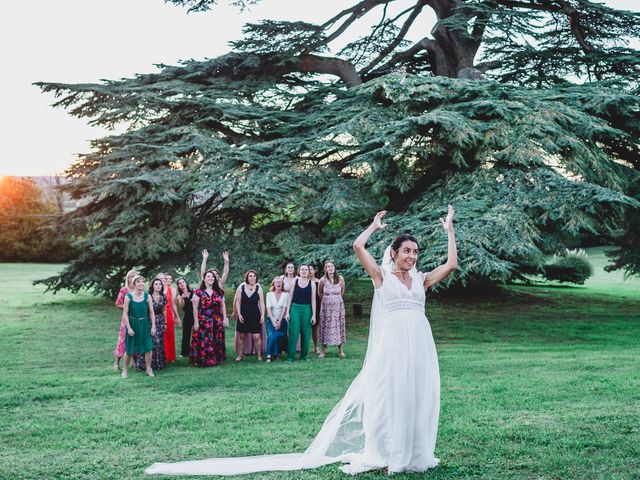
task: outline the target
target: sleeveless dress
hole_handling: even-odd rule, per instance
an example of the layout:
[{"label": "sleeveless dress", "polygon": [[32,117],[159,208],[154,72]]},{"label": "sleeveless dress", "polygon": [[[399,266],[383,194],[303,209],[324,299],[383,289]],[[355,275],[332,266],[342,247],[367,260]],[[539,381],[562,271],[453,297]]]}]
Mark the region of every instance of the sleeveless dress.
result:
[{"label": "sleeveless dress", "polygon": [[320,317],[320,343],[327,345],[339,345],[345,343],[346,339],[345,326],[345,308],[342,293],[341,283],[335,284],[325,281],[323,287],[323,295],[321,303]]},{"label": "sleeveless dress", "polygon": [[392,273],[387,273],[380,288],[374,289],[368,347],[363,368],[351,384],[345,395],[327,417],[320,431],[305,453],[268,455],[249,457],[223,458],[152,465],[145,472],[165,474],[237,475],[266,471],[286,471],[313,468],[336,462],[345,463],[339,468],[346,473],[355,474],[388,466],[389,472],[422,472],[437,465],[439,461],[434,455],[439,415],[440,382],[437,355],[429,323],[424,313],[425,295],[423,286],[424,274],[416,272],[411,275],[412,282],[409,289]]},{"label": "sleeveless dress", "polygon": [[[152,294],[151,295],[155,317],[156,327],[156,333],[152,336],[153,342],[151,366],[152,370],[160,370],[165,368],[166,364],[165,346],[164,342],[166,326],[164,316],[165,307],[167,303],[166,295],[161,295],[159,301],[156,301]],[[144,370],[146,367],[144,356],[138,356],[135,365],[137,370]]]},{"label": "sleeveless dress", "polygon": [[125,340],[126,346],[126,352],[129,356],[134,354],[138,355],[152,351],[153,346],[153,342],[151,334],[151,323],[148,311],[148,302],[149,294],[145,292],[142,301],[135,301],[131,293],[127,293],[129,300],[128,316],[130,325],[134,332],[134,336],[127,335]]},{"label": "sleeveless dress", "polygon": [[[126,330],[126,326],[122,317],[120,327],[119,334],[114,354],[115,357],[120,358],[124,356],[125,352],[125,341],[127,334]],[[127,287],[122,287],[119,291],[115,304],[121,309],[124,304],[125,297],[129,291]]]},{"label": "sleeveless dress", "polygon": [[193,290],[185,300],[184,298],[184,305],[182,323],[181,357],[189,357],[192,331],[194,321],[193,314],[193,306],[192,304]]},{"label": "sleeveless dress", "polygon": [[174,322],[172,306],[173,294],[172,288],[171,287],[166,290],[166,296],[167,300],[165,316],[166,320],[166,333],[164,336],[164,340],[166,356],[166,362],[172,362],[176,361],[175,339]]},{"label": "sleeveless dress", "polygon": [[193,331],[191,345],[189,361],[192,364],[199,367],[209,367],[214,366],[226,361],[225,333],[224,328],[224,319],[222,313],[222,307],[225,297],[214,291],[210,295],[206,290],[198,289],[193,293],[200,297],[198,313],[199,329]]},{"label": "sleeveless dress", "polygon": [[[237,326],[234,335],[234,351],[238,353],[242,352],[244,356],[245,355],[255,355],[258,353],[253,339],[253,335],[245,335],[245,340],[244,345],[241,345],[240,340],[238,333]],[[265,353],[266,350],[267,340],[266,322],[262,324],[260,333],[261,337],[261,353]],[[260,287],[260,282],[256,284]]]},{"label": "sleeveless dress", "polygon": [[260,286],[256,285],[254,292],[249,297],[245,290],[245,285],[241,285],[241,290],[240,312],[244,320],[243,324],[239,320],[236,325],[236,330],[241,333],[261,333],[259,301],[259,292]]}]

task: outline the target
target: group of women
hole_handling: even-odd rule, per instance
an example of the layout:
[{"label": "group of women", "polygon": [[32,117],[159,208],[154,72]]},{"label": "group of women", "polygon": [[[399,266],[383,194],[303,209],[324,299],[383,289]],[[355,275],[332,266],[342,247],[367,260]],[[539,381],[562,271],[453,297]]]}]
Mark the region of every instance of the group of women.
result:
[{"label": "group of women", "polygon": [[[116,306],[123,310],[119,335],[114,356],[114,370],[118,371],[122,360],[122,377],[127,378],[130,364],[152,376],[154,371],[165,368],[166,364],[176,360],[174,327],[182,325],[181,356],[189,358],[189,363],[199,367],[211,367],[226,361],[225,328],[229,326],[224,293],[224,286],[229,274],[229,257],[227,251],[223,253],[224,265],[222,275],[215,269],[207,269],[208,251],[203,249],[200,287],[193,290],[184,277],[179,278],[174,287],[172,275],[163,273],[156,276],[145,292],[145,279],[135,269],[129,272],[116,300]],[[313,339],[315,352],[321,359],[325,356],[328,345],[337,345],[339,357],[345,358],[343,347],[346,340],[344,300],[345,283],[332,261],[325,261],[323,278],[316,278],[316,268],[312,265],[299,265],[297,272],[294,262],[285,263],[283,275],[274,277],[265,296],[256,270],[247,271],[234,296],[232,317],[236,319],[236,362],[241,362],[246,354],[256,354],[259,362],[266,354],[266,362],[270,363],[286,352],[286,360],[293,363],[296,352],[300,351],[300,360],[308,361],[309,342]],[[181,320],[178,309],[183,311]]]},{"label": "group of women", "polygon": [[[389,474],[404,472],[423,472],[437,466],[439,462],[435,452],[440,406],[440,379],[437,354],[430,326],[425,314],[425,292],[452,273],[459,265],[453,224],[454,210],[449,204],[446,218],[440,219],[447,236],[447,261],[427,272],[418,271],[417,265],[420,248],[416,238],[407,233],[399,234],[386,249],[379,265],[365,246],[372,235],[386,227],[382,221],[386,212],[378,212],[371,223],[355,240],[353,246],[355,255],[373,282],[374,292],[371,308],[368,345],[362,368],[340,400],[326,418],[315,438],[303,453],[262,454],[257,456],[227,457],[154,464],[144,471],[150,474],[231,476],[269,471],[291,471],[309,469],[340,462],[342,472],[354,474],[380,469]],[[299,292],[306,288],[309,280],[301,267],[299,278],[288,277],[291,295],[287,303],[290,325],[309,317],[309,307],[297,307],[310,296]]]},{"label": "group of women", "polygon": [[[271,362],[286,352],[288,362],[294,362],[296,352],[300,351],[300,360],[307,361],[310,343],[313,339],[315,353],[321,358],[325,356],[328,345],[337,345],[340,358],[345,358],[343,346],[346,340],[345,329],[345,311],[343,298],[345,290],[344,278],[338,274],[335,264],[327,260],[324,264],[324,274],[320,279],[316,275],[316,270],[313,265],[305,264],[299,266],[297,272],[293,262],[285,263],[284,274],[272,278],[266,297],[258,281],[258,273],[254,270],[249,270],[245,275],[244,282],[239,285],[234,296],[234,310],[237,314],[236,363],[242,361],[246,353],[256,353],[259,361],[262,361],[262,353],[266,353],[266,361]],[[264,334],[263,326],[266,322],[267,346],[261,345]]]}]

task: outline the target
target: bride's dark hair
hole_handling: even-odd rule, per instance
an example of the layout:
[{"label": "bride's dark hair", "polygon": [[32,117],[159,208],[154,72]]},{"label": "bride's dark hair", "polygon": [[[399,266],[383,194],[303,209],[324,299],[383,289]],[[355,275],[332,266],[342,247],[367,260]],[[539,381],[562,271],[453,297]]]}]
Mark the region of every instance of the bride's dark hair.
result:
[{"label": "bride's dark hair", "polygon": [[412,235],[408,233],[403,233],[395,238],[391,245],[391,249],[396,252],[398,252],[398,251],[404,241],[410,241],[415,242],[419,249],[419,245],[417,239]]}]

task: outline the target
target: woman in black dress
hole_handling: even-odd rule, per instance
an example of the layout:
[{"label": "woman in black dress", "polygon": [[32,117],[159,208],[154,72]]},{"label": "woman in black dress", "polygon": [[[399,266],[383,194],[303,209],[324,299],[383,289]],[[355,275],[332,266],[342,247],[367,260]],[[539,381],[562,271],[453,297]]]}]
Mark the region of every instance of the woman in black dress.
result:
[{"label": "woman in black dress", "polygon": [[261,287],[257,284],[258,276],[256,270],[250,270],[245,273],[244,283],[239,286],[236,292],[236,301],[235,310],[237,314],[237,320],[236,331],[238,332],[240,349],[237,353],[236,363],[242,361],[244,353],[242,349],[245,343],[246,334],[248,333],[252,335],[253,340],[258,357],[258,361],[262,361],[261,331],[265,313],[264,297]]},{"label": "woman in black dress", "polygon": [[190,354],[190,350],[192,331],[194,321],[193,314],[193,307],[192,302],[193,292],[185,278],[182,277],[177,280],[177,287],[178,291],[174,301],[183,308],[182,327],[181,356],[188,358]]}]

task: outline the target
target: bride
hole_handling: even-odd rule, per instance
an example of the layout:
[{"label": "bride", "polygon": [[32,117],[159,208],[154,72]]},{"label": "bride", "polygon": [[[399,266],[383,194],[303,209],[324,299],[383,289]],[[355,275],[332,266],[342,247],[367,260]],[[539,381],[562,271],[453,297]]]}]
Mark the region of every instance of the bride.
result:
[{"label": "bride", "polygon": [[304,453],[211,459],[173,463],[156,463],[145,471],[150,474],[197,475],[235,475],[259,472],[307,469],[342,461],[341,470],[350,475],[384,467],[388,472],[421,472],[436,466],[439,461],[434,455],[438,424],[440,384],[437,355],[430,327],[424,313],[425,291],[451,273],[457,266],[457,254],[453,224],[454,209],[449,205],[447,217],[440,222],[448,235],[448,258],[446,263],[427,273],[418,272],[416,266],[419,249],[417,240],[409,234],[399,235],[386,250],[382,263],[378,265],[364,246],[372,234],[386,227],[382,220],[387,211],[377,213],[371,225],[361,233],[353,245],[358,259],[372,280],[375,288],[372,306],[368,345],[363,367],[341,400],[327,417],[319,433]]}]

